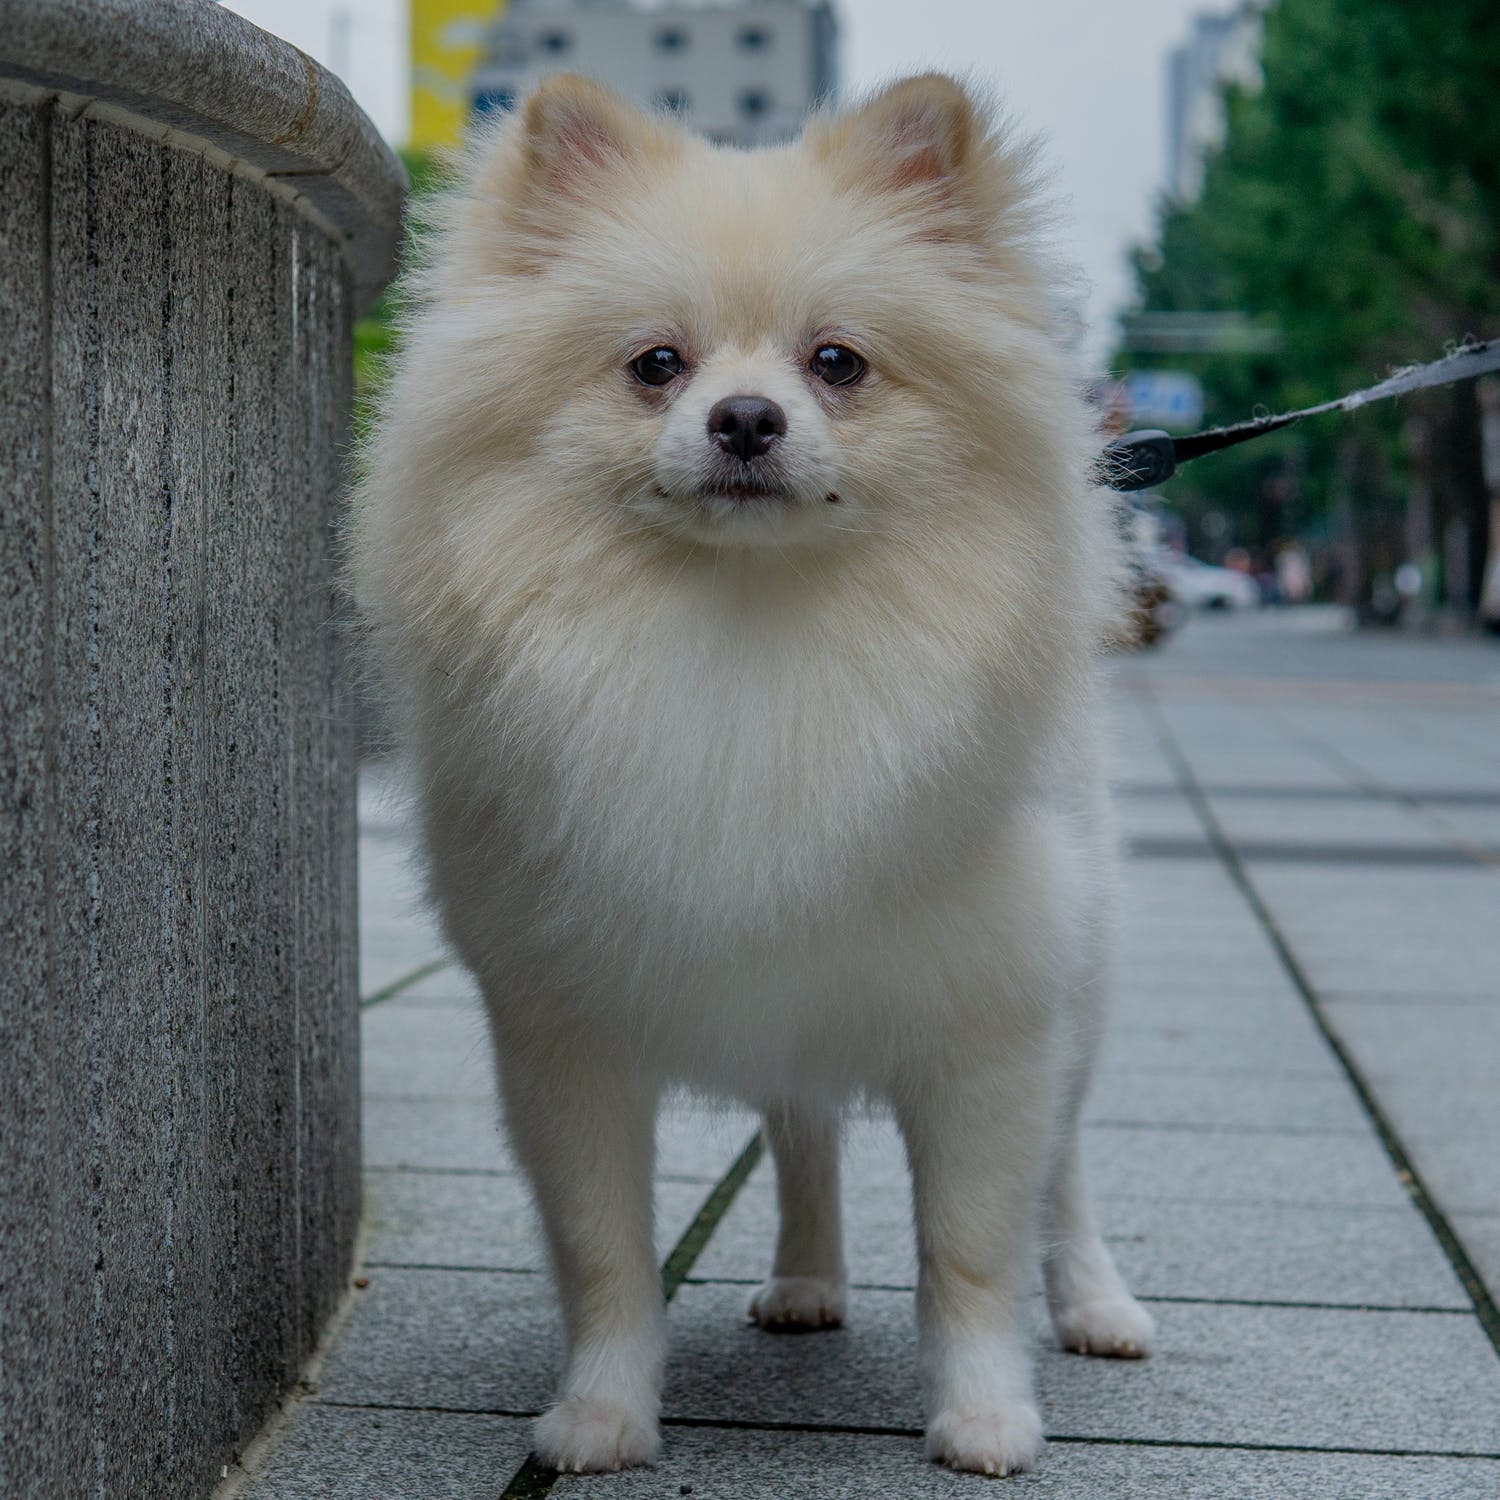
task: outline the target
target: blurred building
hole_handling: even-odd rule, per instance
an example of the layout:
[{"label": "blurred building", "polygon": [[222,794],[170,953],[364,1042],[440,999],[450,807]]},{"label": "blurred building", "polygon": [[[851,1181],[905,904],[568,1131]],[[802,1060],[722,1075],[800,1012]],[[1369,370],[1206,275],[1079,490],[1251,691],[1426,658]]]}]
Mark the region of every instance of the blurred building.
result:
[{"label": "blurred building", "polygon": [[[510,0],[476,25],[472,0],[466,18],[451,14],[463,0],[413,0],[414,91],[417,86],[418,12],[435,4],[449,13],[439,32],[465,69],[461,115],[510,109],[543,75],[566,70],[593,76],[644,108],[674,112],[690,127],[718,141],[752,146],[794,135],[809,109],[836,90],[837,23],[832,0],[670,0],[652,5],[641,0]],[[418,130],[414,98],[414,144],[428,144]]]},{"label": "blurred building", "polygon": [[1260,80],[1259,54],[1263,0],[1246,0],[1227,13],[1203,13],[1194,18],[1189,38],[1168,55],[1167,188],[1169,195],[1180,202],[1192,201],[1201,190],[1205,154],[1222,144],[1226,124],[1223,100],[1223,88],[1230,82],[1252,87]]},{"label": "blurred building", "polygon": [[504,8],[504,0],[410,0],[409,24],[410,46],[410,145],[418,149],[458,146],[469,110],[469,79],[482,57],[486,34]]}]

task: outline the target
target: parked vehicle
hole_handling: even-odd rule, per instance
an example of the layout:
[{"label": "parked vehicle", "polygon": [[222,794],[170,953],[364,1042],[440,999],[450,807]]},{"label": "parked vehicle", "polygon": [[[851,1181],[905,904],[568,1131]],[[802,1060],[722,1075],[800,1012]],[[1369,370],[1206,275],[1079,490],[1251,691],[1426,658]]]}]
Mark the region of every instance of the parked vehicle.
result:
[{"label": "parked vehicle", "polygon": [[1227,610],[1255,608],[1263,602],[1260,586],[1250,574],[1211,565],[1183,554],[1157,556],[1154,567],[1175,600],[1184,607]]}]

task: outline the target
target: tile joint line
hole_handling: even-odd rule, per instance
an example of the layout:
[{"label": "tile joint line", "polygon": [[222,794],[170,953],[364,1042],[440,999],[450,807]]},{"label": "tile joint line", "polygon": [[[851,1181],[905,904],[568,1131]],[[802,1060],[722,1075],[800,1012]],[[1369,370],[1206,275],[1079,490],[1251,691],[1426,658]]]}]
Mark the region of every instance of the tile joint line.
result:
[{"label": "tile joint line", "polygon": [[360,1000],[360,1009],[363,1011],[393,998],[433,975],[453,966],[453,960],[445,957],[433,960],[403,975]]}]

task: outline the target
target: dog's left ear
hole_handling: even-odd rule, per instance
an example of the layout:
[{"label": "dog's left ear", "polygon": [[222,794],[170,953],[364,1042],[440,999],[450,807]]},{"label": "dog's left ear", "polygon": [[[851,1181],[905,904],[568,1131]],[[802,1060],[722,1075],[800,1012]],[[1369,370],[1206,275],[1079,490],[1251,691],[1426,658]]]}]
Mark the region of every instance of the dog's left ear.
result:
[{"label": "dog's left ear", "polygon": [[993,245],[1009,238],[1005,222],[1030,199],[1029,150],[1010,146],[1003,131],[992,127],[989,112],[958,81],[938,73],[900,80],[848,111],[811,122],[804,137],[808,149],[824,160],[849,189],[889,197],[894,207],[907,208],[918,221],[922,237]]},{"label": "dog's left ear", "polygon": [[502,233],[496,251],[514,273],[534,273],[544,269],[560,244],[578,231],[583,211],[606,209],[614,196],[631,193],[633,182],[649,163],[682,149],[682,134],[663,121],[648,117],[599,84],[577,75],[561,74],[542,80],[513,116],[507,116],[476,146],[475,199],[495,212]]},{"label": "dog's left ear", "polygon": [[537,188],[567,197],[585,198],[611,175],[625,172],[662,143],[662,132],[648,119],[603,86],[579,75],[563,74],[544,80],[523,103],[520,122],[526,170]]}]

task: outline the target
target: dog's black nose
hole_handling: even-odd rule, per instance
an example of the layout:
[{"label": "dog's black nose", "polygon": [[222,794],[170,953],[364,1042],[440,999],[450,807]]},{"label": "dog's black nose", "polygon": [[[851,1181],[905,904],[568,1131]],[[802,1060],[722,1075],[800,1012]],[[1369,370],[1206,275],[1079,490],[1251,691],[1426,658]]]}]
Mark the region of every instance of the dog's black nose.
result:
[{"label": "dog's black nose", "polygon": [[726,452],[734,454],[744,461],[766,453],[787,431],[787,416],[778,404],[764,397],[752,395],[734,395],[719,400],[708,414],[707,427],[711,440]]}]

